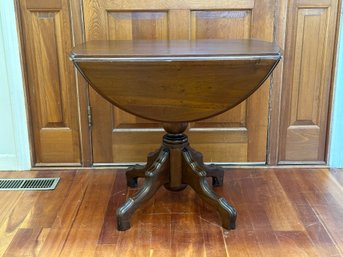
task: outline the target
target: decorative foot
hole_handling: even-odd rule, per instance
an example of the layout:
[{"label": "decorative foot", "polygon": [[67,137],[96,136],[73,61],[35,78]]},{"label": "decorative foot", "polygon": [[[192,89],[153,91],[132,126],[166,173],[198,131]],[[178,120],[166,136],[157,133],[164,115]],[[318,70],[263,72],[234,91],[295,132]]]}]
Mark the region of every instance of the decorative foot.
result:
[{"label": "decorative foot", "polygon": [[235,208],[230,205],[224,198],[216,194],[209,186],[206,179],[207,174],[203,164],[198,162],[192,155],[193,151],[190,151],[187,147],[183,151],[183,156],[185,163],[185,167],[182,174],[183,182],[191,186],[196,193],[205,201],[209,204],[216,208],[219,213],[221,217],[222,222],[222,226],[227,229],[234,229],[236,220],[236,212]]},{"label": "decorative foot", "polygon": [[130,228],[130,219],[132,215],[139,206],[143,203],[149,200],[162,185],[168,183],[169,179],[169,171],[167,163],[169,152],[165,149],[161,149],[158,156],[154,162],[149,166],[145,172],[145,179],[143,187],[134,195],[128,199],[121,207],[117,209],[116,213],[117,217],[117,229],[121,231],[126,230]]}]

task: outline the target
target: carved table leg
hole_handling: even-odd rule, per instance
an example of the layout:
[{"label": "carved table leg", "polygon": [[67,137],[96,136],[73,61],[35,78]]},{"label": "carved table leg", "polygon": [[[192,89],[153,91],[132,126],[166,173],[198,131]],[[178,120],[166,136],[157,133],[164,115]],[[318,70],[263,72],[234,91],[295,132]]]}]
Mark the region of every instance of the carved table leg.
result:
[{"label": "carved table leg", "polygon": [[151,166],[157,157],[158,157],[160,150],[157,150],[159,151],[152,152],[148,154],[147,160],[147,164],[144,166],[140,165],[136,165],[127,169],[126,174],[127,182],[127,186],[133,188],[137,187],[138,183],[138,178],[142,178],[145,177],[145,173],[147,169]]},{"label": "carved table leg", "polygon": [[132,215],[139,206],[141,204],[145,202],[151,198],[160,187],[169,181],[169,164],[168,166],[169,151],[165,149],[161,149],[158,156],[151,166],[146,168],[145,175],[145,179],[143,187],[135,194],[131,197],[127,199],[125,203],[119,208],[118,208],[116,213],[117,217],[117,228],[122,231],[126,230],[130,228],[130,219]]},{"label": "carved table leg", "polygon": [[213,187],[218,187],[223,185],[224,171],[225,170],[221,167],[213,164],[207,165],[206,166],[203,162],[203,155],[199,152],[190,147],[188,147],[188,149],[193,157],[194,160],[205,169],[207,178],[208,177],[212,177],[212,183]]},{"label": "carved table leg", "polygon": [[222,226],[227,229],[235,229],[236,213],[235,208],[230,205],[224,198],[216,194],[209,186],[206,179],[207,174],[203,164],[198,162],[192,155],[193,151],[186,147],[183,151],[183,157],[185,161],[183,169],[183,182],[191,186],[195,192],[199,194],[199,196],[209,204],[216,208],[221,216],[222,222]]},{"label": "carved table leg", "polygon": [[128,186],[134,187],[137,186],[137,177],[145,177],[145,181],[143,187],[134,195],[127,200],[117,211],[117,224],[118,230],[126,230],[130,228],[130,220],[131,216],[141,203],[145,202],[150,199],[163,184],[168,190],[177,191],[184,189],[189,184],[201,198],[218,210],[222,220],[222,226],[227,229],[235,229],[236,211],[223,197],[218,195],[209,187],[206,177],[209,176],[213,178],[213,186],[222,186],[224,173],[222,168],[214,165],[204,165],[203,158],[201,153],[194,150],[189,145],[187,136],[183,133],[187,127],[187,123],[163,123],[164,128],[167,133],[163,138],[163,142],[160,150],[154,153],[149,154],[146,166],[136,166],[128,170],[126,174]]}]

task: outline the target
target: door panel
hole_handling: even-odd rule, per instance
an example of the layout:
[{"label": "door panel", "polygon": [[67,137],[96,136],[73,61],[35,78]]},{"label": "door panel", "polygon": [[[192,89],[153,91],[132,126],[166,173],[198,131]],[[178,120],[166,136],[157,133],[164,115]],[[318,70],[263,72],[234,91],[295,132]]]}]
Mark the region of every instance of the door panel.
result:
[{"label": "door panel", "polygon": [[325,144],[330,87],[330,81],[333,57],[337,1],[320,0],[315,3],[308,1],[294,1],[290,7],[288,18],[288,23],[285,59],[285,69],[283,97],[283,106],[285,106],[284,118],[281,123],[280,158],[281,163],[290,161],[325,162]]},{"label": "door panel", "polygon": [[39,166],[48,164],[59,165],[80,165],[80,148],[76,94],[74,69],[68,58],[68,53],[72,46],[70,23],[68,9],[68,2],[64,0],[35,1],[31,0],[20,0],[23,38],[25,38],[24,46],[27,86],[30,103],[31,118],[34,149],[34,164]]},{"label": "door panel", "polygon": [[123,40],[146,39],[168,39],[168,33],[167,20],[168,16],[167,12],[140,12],[142,11],[134,12],[119,12],[107,12],[108,18],[108,38],[112,40]]},{"label": "door panel", "polygon": [[225,39],[229,38],[234,39],[250,38],[251,22],[252,10],[231,10],[209,11],[191,11],[191,17],[192,23],[191,27],[192,35],[192,39]]},{"label": "door panel", "polygon": [[[252,37],[272,41],[273,37],[273,13],[275,1],[268,0],[244,1],[183,1],[179,0],[169,1],[112,1],[100,0],[96,1],[84,0],[86,40],[99,39],[193,39],[216,38],[248,38]],[[192,123],[187,131],[192,146],[204,153],[205,161],[222,162],[265,162],[266,156],[269,86],[268,80],[253,96],[233,109],[214,118]],[[90,90],[90,98],[93,114],[92,138],[93,142],[93,159],[95,163],[130,162],[145,162],[147,152],[152,151],[159,147],[163,133],[160,124],[145,120],[119,110],[108,103],[96,94],[94,90]]]}]

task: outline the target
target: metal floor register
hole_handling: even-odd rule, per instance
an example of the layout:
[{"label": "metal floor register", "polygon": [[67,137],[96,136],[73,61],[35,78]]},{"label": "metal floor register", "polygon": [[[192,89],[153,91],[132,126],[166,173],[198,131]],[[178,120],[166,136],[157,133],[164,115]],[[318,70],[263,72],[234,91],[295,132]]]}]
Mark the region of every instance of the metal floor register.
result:
[{"label": "metal floor register", "polygon": [[0,190],[54,190],[56,187],[60,179],[61,178],[57,177],[55,178],[27,178],[5,179],[0,179]]}]

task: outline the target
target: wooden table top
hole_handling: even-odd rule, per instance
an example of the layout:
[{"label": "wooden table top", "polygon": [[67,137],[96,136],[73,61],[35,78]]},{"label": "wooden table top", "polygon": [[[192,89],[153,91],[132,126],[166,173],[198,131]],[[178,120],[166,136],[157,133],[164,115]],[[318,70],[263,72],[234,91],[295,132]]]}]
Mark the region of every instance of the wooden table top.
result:
[{"label": "wooden table top", "polygon": [[75,60],[81,61],[86,58],[117,58],[152,57],[194,57],[194,59],[201,57],[240,57],[255,56],[260,57],[265,56],[270,57],[274,56],[277,60],[280,56],[280,50],[276,44],[257,40],[222,40],[210,39],[208,40],[134,40],[136,41],[128,40],[111,40],[89,41],[74,48],[71,53],[71,58]]},{"label": "wooden table top", "polygon": [[187,122],[209,118],[228,110],[243,101],[263,84],[277,64],[281,57],[280,49],[272,43],[255,40],[183,40],[179,41],[157,40],[139,40],[135,41],[90,41],[76,47],[72,51],[70,55],[71,59],[79,70],[97,92],[113,104],[122,109],[133,114],[147,119],[164,122]]}]

